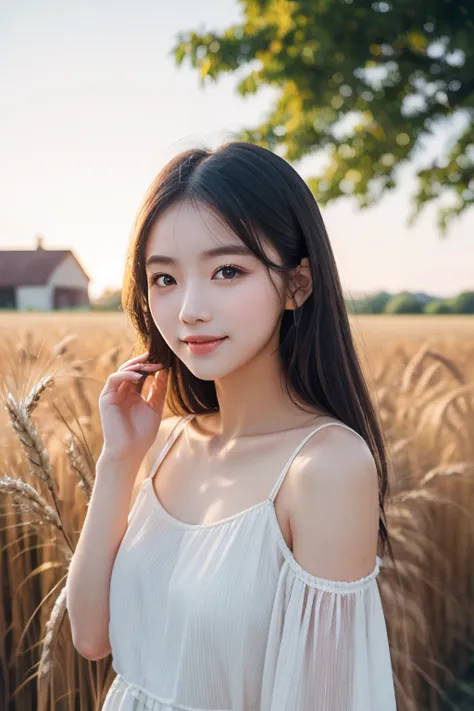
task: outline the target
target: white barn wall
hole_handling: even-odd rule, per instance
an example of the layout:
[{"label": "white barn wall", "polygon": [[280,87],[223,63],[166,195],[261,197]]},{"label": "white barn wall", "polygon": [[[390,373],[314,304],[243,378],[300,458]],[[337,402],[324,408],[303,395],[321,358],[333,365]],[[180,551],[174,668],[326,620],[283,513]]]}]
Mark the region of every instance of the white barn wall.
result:
[{"label": "white barn wall", "polygon": [[17,309],[19,310],[34,309],[40,311],[47,311],[52,309],[53,305],[53,288],[47,285],[43,286],[25,286],[16,288]]},{"label": "white barn wall", "polygon": [[88,289],[88,281],[87,277],[80,268],[75,260],[72,256],[67,256],[52,273],[48,281],[48,285],[53,286]]}]

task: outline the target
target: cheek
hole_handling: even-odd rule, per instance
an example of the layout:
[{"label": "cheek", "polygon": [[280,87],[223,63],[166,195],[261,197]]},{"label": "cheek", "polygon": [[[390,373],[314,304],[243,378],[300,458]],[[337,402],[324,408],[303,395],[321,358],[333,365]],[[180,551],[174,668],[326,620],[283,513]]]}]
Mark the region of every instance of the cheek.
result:
[{"label": "cheek", "polygon": [[238,299],[234,293],[223,305],[223,313],[226,311],[234,326],[239,326],[239,330],[244,327],[252,332],[256,331],[262,334],[272,331],[281,311],[279,296],[274,288],[263,280],[256,280],[248,283],[245,288],[239,289]]},{"label": "cheek", "polygon": [[158,330],[166,342],[168,342],[172,332],[174,318],[169,309],[158,306],[158,300],[151,295],[149,298],[149,309],[155,325]]}]

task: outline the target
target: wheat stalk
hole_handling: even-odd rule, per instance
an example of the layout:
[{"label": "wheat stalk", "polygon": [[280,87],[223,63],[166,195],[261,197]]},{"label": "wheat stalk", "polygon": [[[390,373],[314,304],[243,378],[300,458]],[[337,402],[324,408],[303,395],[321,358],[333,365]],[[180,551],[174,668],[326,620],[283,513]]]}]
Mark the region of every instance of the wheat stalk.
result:
[{"label": "wheat stalk", "polygon": [[428,353],[430,344],[429,341],[421,346],[417,352],[411,357],[406,366],[402,375],[399,391],[402,395],[411,390],[413,381],[417,375],[424,359]]},{"label": "wheat stalk", "polygon": [[57,496],[58,486],[51,467],[48,452],[42,441],[30,416],[30,412],[35,408],[41,394],[46,388],[54,383],[54,379],[47,376],[38,381],[24,400],[17,402],[11,393],[7,393],[5,406],[10,416],[13,428],[16,432],[29,461],[31,473],[45,483],[51,495],[58,519],[61,525],[61,530],[71,551],[74,550],[69,540],[63,523]]},{"label": "wheat stalk", "polygon": [[65,355],[67,351],[71,342],[77,341],[77,335],[72,333],[67,335],[51,348],[51,352],[53,356],[60,356]]},{"label": "wheat stalk", "polygon": [[466,381],[466,380],[459,368],[456,365],[453,360],[450,359],[438,352],[428,351],[427,354],[430,358],[439,362],[444,365],[445,369],[449,371],[454,379],[463,385]]},{"label": "wheat stalk", "polygon": [[424,391],[428,390],[428,389],[438,372],[442,372],[442,365],[438,360],[432,363],[423,371],[413,389],[413,397],[418,398]]},{"label": "wheat stalk", "polygon": [[423,477],[420,482],[420,486],[425,486],[437,477],[443,477],[462,476],[471,475],[474,471],[474,465],[472,462],[464,461],[462,462],[452,463],[445,465],[441,465],[432,469],[426,474]]},{"label": "wheat stalk", "polygon": [[7,393],[6,404],[6,408],[9,414],[13,428],[17,434],[31,466],[31,473],[44,482],[54,497],[57,489],[57,485],[51,469],[48,452],[44,446],[30,417],[30,411],[28,408],[32,409],[41,389],[35,386],[29,396],[22,402],[17,402],[11,393]]},{"label": "wheat stalk", "polygon": [[17,479],[4,475],[0,482],[0,493],[8,494],[12,495],[14,502],[18,504],[26,504],[26,509],[38,516],[39,520],[46,523],[50,523],[62,533],[64,533],[62,522],[57,514],[47,503],[34,487],[21,479]]},{"label": "wheat stalk", "polygon": [[[455,403],[458,398],[466,397],[470,390],[474,389],[474,382],[470,383],[464,384],[446,394],[436,406],[433,425],[436,430],[436,436],[439,436],[443,423],[445,423],[453,429],[455,429],[448,419],[448,409]],[[465,414],[461,412],[460,415],[464,420]]]},{"label": "wheat stalk", "polygon": [[73,381],[75,390],[79,400],[82,404],[85,413],[89,416],[92,414],[92,406],[89,400],[85,391],[84,383],[84,379],[79,376],[75,376]]},{"label": "wheat stalk", "polygon": [[85,492],[88,498],[90,498],[94,483],[94,476],[84,457],[79,451],[73,436],[69,433],[66,434],[66,452],[72,469],[77,475],[79,479],[78,487]]},{"label": "wheat stalk", "polygon": [[38,692],[40,699],[44,699],[53,668],[53,656],[56,643],[62,623],[64,619],[67,608],[67,584],[65,584],[58,596],[55,602],[49,619],[46,623],[46,633],[43,642],[43,647],[38,670]]},{"label": "wheat stalk", "polygon": [[34,385],[27,397],[23,401],[23,405],[28,414],[31,414],[34,409],[37,405],[39,401],[41,395],[46,388],[50,386],[54,385],[54,380],[51,376],[47,375],[39,379]]}]

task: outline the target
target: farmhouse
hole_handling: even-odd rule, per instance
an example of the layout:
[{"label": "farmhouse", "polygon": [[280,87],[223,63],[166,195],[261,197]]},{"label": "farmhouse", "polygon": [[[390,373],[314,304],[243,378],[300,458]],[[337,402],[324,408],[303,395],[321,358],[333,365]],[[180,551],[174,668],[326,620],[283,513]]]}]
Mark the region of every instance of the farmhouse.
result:
[{"label": "farmhouse", "polygon": [[38,237],[36,250],[0,250],[0,308],[45,311],[89,305],[88,286],[90,279],[71,250],[50,250],[43,247],[42,238]]}]

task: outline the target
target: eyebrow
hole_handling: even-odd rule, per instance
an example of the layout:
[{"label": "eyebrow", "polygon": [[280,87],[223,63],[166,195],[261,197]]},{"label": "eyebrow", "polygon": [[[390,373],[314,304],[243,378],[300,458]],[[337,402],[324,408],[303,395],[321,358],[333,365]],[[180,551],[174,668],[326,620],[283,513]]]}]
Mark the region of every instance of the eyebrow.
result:
[{"label": "eyebrow", "polygon": [[[201,260],[208,260],[216,256],[233,255],[244,255],[248,256],[253,254],[245,245],[223,245],[215,248],[202,251],[198,254]],[[178,265],[179,261],[171,257],[164,255],[155,254],[149,257],[146,263],[146,268],[154,264],[161,264]]]}]

